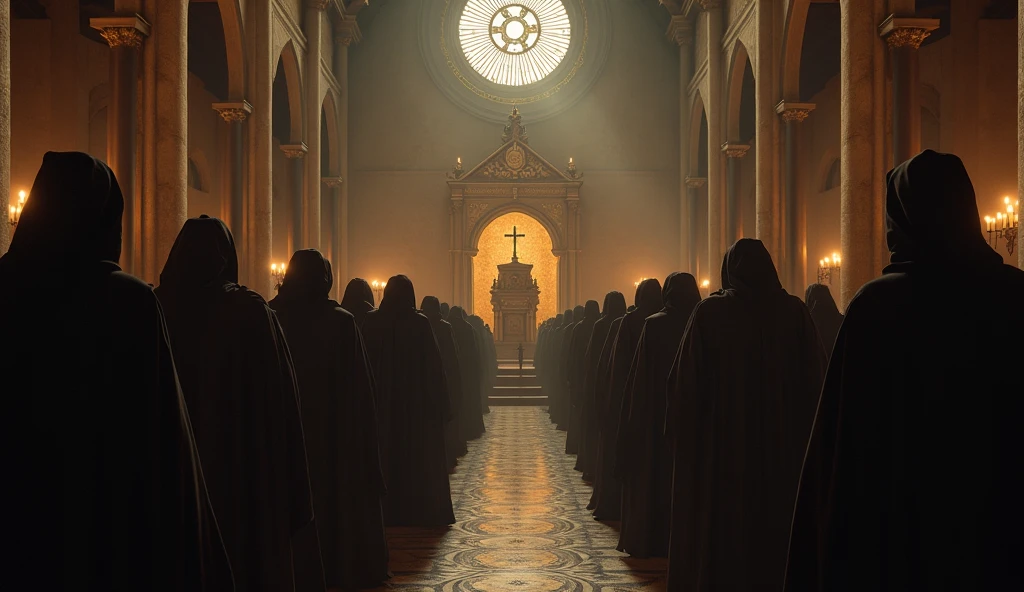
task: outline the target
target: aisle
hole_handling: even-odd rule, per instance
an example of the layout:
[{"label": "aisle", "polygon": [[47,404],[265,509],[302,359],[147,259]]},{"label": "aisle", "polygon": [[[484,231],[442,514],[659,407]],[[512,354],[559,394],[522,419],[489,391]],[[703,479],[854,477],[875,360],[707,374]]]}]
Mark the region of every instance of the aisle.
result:
[{"label": "aisle", "polygon": [[494,407],[486,418],[487,434],[473,443],[451,479],[457,524],[447,530],[399,529],[389,530],[393,577],[384,589],[457,592],[570,592],[599,591],[614,592],[663,590],[665,560],[633,560],[614,550],[618,536],[614,529],[593,519],[585,508],[592,491],[572,468],[576,457],[564,454],[565,433],[555,430],[542,407]]}]

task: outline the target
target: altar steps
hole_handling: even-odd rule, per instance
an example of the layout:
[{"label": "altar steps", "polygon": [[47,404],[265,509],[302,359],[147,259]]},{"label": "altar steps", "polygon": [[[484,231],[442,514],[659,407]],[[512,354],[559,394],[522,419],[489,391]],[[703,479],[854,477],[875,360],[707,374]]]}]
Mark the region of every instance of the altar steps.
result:
[{"label": "altar steps", "polygon": [[525,360],[521,371],[517,360],[511,359],[500,359],[496,381],[488,398],[488,406],[547,406],[548,398],[543,392],[532,359]]}]

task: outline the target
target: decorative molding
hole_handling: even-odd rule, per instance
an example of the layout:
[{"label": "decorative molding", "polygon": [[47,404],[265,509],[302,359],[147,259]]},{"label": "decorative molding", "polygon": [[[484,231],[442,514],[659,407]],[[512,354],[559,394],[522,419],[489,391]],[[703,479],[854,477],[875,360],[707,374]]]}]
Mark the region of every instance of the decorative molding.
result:
[{"label": "decorative molding", "polygon": [[751,146],[746,144],[742,144],[727,142],[721,145],[721,148],[723,153],[730,158],[741,158],[745,156],[749,150]]},{"label": "decorative molding", "polygon": [[319,12],[324,12],[333,2],[333,0],[307,0],[306,3],[307,6]]},{"label": "decorative molding", "polygon": [[714,10],[720,8],[721,4],[721,0],[697,0],[701,7],[705,11],[709,11]]},{"label": "decorative molding", "polygon": [[243,122],[247,119],[248,115],[252,113],[253,109],[252,105],[244,100],[239,101],[213,103],[212,108],[217,111],[224,120],[229,123]]},{"label": "decorative molding", "polygon": [[297,159],[304,158],[308,152],[308,149],[305,143],[301,142],[296,144],[282,144],[280,147],[288,159]]},{"label": "decorative molding", "polygon": [[[733,22],[728,23],[728,27],[724,32],[722,36],[722,51],[728,53],[730,52],[741,35],[748,26],[755,27],[758,25],[749,21],[753,19],[757,2],[752,1],[748,1],[741,14]],[[758,57],[756,53],[750,52],[748,44],[744,43],[744,47],[748,47],[748,57],[753,68]]]},{"label": "decorative molding", "polygon": [[284,4],[285,0],[271,0],[273,8],[273,14],[286,30],[288,39],[293,43],[301,69],[304,65],[304,61],[303,57],[307,49],[307,39],[304,32],[301,27],[294,19],[291,14],[289,7]]},{"label": "decorative molding", "polygon": [[670,23],[666,35],[680,46],[689,45],[693,45],[695,38],[695,32],[692,24],[689,18],[680,14],[676,14],[671,17]]},{"label": "decorative molding", "polygon": [[561,230],[564,222],[564,210],[561,203],[543,203],[540,207],[558,226]]},{"label": "decorative molding", "polygon": [[346,3],[345,1],[340,2],[344,5],[345,14],[354,17],[361,9],[365,8],[369,4],[368,0],[351,0]]},{"label": "decorative molding", "polygon": [[516,106],[514,106],[508,117],[509,123],[505,125],[501,139],[501,143],[505,144],[511,141],[516,140],[528,145],[529,141],[525,126],[522,125],[522,118]]},{"label": "decorative molding", "polygon": [[339,176],[334,176],[332,177],[322,177],[322,183],[329,188],[333,189],[342,187],[343,182],[343,178]]},{"label": "decorative molding", "polygon": [[709,62],[706,57],[701,63],[695,64],[694,73],[687,87],[687,94],[691,96],[697,93],[700,87],[708,76],[709,66]]},{"label": "decorative molding", "polygon": [[918,49],[932,31],[938,29],[940,25],[940,19],[908,17],[899,17],[895,15],[890,15],[879,26],[879,35],[884,38],[891,49],[906,47]]},{"label": "decorative molding", "polygon": [[685,179],[685,187],[692,189],[698,189],[706,185],[707,181],[706,177],[687,176]]},{"label": "decorative molding", "polygon": [[346,46],[357,44],[361,41],[362,37],[361,31],[354,15],[349,14],[336,19],[334,26],[334,39],[336,43]]},{"label": "decorative molding", "polygon": [[793,122],[800,123],[804,121],[817,106],[812,103],[802,103],[782,100],[775,106],[776,113],[780,115],[785,122]]},{"label": "decorative molding", "polygon": [[470,202],[467,207],[467,223],[470,230],[474,228],[476,223],[491,206],[491,204],[482,202]]},{"label": "decorative molding", "polygon": [[572,200],[568,200],[568,205],[571,213],[575,215],[579,212],[580,206],[578,199],[574,199]]},{"label": "decorative molding", "polygon": [[149,36],[151,29],[151,25],[138,14],[126,17],[90,18],[90,27],[99,31],[101,35],[111,48],[129,47],[141,49],[143,38]]},{"label": "decorative molding", "polygon": [[461,199],[452,199],[449,205],[450,212],[452,215],[456,215],[460,212],[462,208],[463,200]]}]

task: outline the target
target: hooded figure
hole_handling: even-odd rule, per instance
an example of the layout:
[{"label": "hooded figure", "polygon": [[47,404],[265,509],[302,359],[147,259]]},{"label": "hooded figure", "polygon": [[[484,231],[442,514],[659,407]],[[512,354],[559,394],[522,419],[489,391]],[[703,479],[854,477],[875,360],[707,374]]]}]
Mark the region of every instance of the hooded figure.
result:
[{"label": "hooded figure", "polygon": [[582,311],[583,315],[581,320],[574,327],[570,341],[568,363],[568,377],[569,393],[567,410],[567,437],[565,449],[567,454],[579,454],[580,431],[582,420],[582,410],[584,394],[584,386],[586,374],[585,361],[586,350],[593,332],[594,325],[600,317],[600,307],[596,300],[588,300]]},{"label": "hooded figure", "polygon": [[572,322],[566,327],[559,358],[559,364],[562,373],[561,380],[562,389],[559,403],[558,416],[559,420],[557,426],[559,430],[568,431],[570,420],[571,401],[570,384],[572,377],[572,367],[571,363],[572,339],[574,330],[583,320],[585,309],[583,305],[577,305],[572,310]]},{"label": "hooded figure", "polygon": [[807,308],[800,299],[784,292],[769,253],[758,239],[741,239],[726,252],[722,269],[723,291],[702,301],[692,313],[669,378],[666,417],[667,437],[674,442],[674,468],[668,590],[674,591],[777,590],[785,572],[786,543],[801,464],[827,359]]},{"label": "hooded figure", "polygon": [[535,355],[535,363],[538,369],[538,377],[541,381],[543,391],[548,401],[549,417],[553,423],[555,412],[554,408],[556,376],[556,368],[552,354],[556,345],[557,333],[563,322],[564,317],[561,313],[549,320],[548,328],[544,335],[544,339],[542,343],[539,336],[538,349]]},{"label": "hooded figure", "polygon": [[365,279],[359,278],[354,278],[348,283],[340,306],[354,316],[357,326],[361,327],[368,313],[374,309],[375,302],[374,295],[369,283]]},{"label": "hooded figure", "polygon": [[669,540],[669,520],[664,519],[671,515],[672,453],[664,434],[668,379],[674,359],[691,313],[702,299],[695,277],[679,272],[669,275],[663,288],[664,309],[646,319],[631,369],[620,419],[617,447],[617,474],[621,476],[623,487],[623,509],[618,550],[627,552],[634,557],[667,557]]},{"label": "hooded figure", "polygon": [[561,323],[555,330],[547,361],[551,370],[551,391],[549,395],[549,415],[552,422],[559,426],[564,420],[561,415],[563,398],[568,395],[565,391],[566,377],[562,354],[566,341],[572,336],[567,334],[567,330],[574,324],[573,315],[574,309],[566,309],[561,316]]},{"label": "hooded figure", "polygon": [[621,516],[621,476],[617,471],[617,442],[630,368],[637,348],[646,318],[662,309],[664,303],[661,284],[657,279],[647,279],[640,283],[637,294],[636,310],[627,313],[621,322],[614,340],[610,361],[610,382],[607,397],[606,423],[603,438],[605,470],[611,473],[604,476],[594,516],[601,520],[619,520]]},{"label": "hooded figure", "polygon": [[806,290],[805,295],[805,302],[814,321],[823,345],[827,354],[831,353],[836,336],[843,321],[843,316],[840,312],[831,294],[828,286],[821,284],[810,284]]},{"label": "hooded figure", "polygon": [[330,263],[315,249],[297,251],[292,257],[278,296],[269,303],[277,314],[285,333],[294,364],[298,382],[313,501],[327,587],[347,590],[359,587],[373,587],[387,578],[388,558],[381,504],[386,491],[379,457],[373,380],[360,332],[352,315],[328,296],[334,283]]},{"label": "hooded figure", "polygon": [[601,317],[595,324],[584,358],[584,393],[582,405],[582,418],[577,469],[583,471],[583,480],[593,482],[596,471],[599,446],[599,415],[596,402],[598,386],[597,374],[603,346],[608,336],[612,323],[623,316],[627,310],[624,297],[620,292],[614,291],[606,294]]},{"label": "hooded figure", "polygon": [[448,316],[450,313],[450,305],[446,302],[440,302],[440,312],[443,319],[447,320]]},{"label": "hooded figure", "polygon": [[496,382],[497,372],[497,359],[493,336],[481,317],[473,315],[468,318],[469,323],[475,331],[480,352],[481,406],[482,413],[486,414],[490,412],[488,404],[489,397]]},{"label": "hooded figure", "polygon": [[362,329],[377,388],[379,432],[382,462],[388,487],[388,495],[385,502],[385,521],[388,526],[438,527],[454,523],[444,439],[444,426],[452,417],[443,361],[429,320],[417,311],[413,284],[405,275],[398,275],[389,279],[379,309],[368,313]]},{"label": "hooded figure", "polygon": [[461,406],[458,413],[462,441],[478,439],[485,431],[481,407],[481,377],[481,350],[476,332],[468,322],[463,307],[455,306],[450,309],[447,319],[451,326],[458,348],[461,383]]},{"label": "hooded figure", "polygon": [[[870,590],[999,590],[1019,587],[1022,544],[1024,482],[1019,468],[1024,449],[1019,423],[1024,411],[1020,378],[1022,346],[1018,336],[1024,334],[1024,272],[1004,264],[982,237],[973,187],[962,162],[956,156],[925,151],[887,174],[886,223],[890,262],[880,278],[865,284],[850,303],[834,347],[804,465],[792,528],[786,589],[799,592]],[[993,330],[1018,339],[993,338]]]},{"label": "hooded figure", "polygon": [[149,286],[119,269],[123,199],[115,176],[107,166],[84,153],[46,153],[8,252],[0,258],[0,302],[6,312],[0,369],[4,377],[5,435],[14,445],[5,447],[4,463],[10,509],[4,527],[18,539],[5,553],[5,560],[33,582],[33,589],[106,591],[155,590],[232,590],[230,568],[209,502],[186,405],[178,385],[161,307]]},{"label": "hooded figure", "polygon": [[230,231],[220,219],[205,217],[187,220],[173,245],[155,291],[165,310],[174,359],[206,471],[211,499],[223,534],[239,592],[291,590],[293,585],[292,538],[311,522],[313,516],[306,457],[293,365],[279,321],[261,296],[237,284],[237,258]]},{"label": "hooded figure", "polygon": [[427,296],[422,301],[421,312],[429,320],[442,357],[449,396],[449,406],[452,412],[452,419],[445,424],[446,459],[450,471],[454,470],[458,458],[467,453],[466,442],[462,437],[460,426],[460,412],[462,405],[462,394],[461,373],[458,350],[452,327],[443,317],[439,300],[433,296]]}]

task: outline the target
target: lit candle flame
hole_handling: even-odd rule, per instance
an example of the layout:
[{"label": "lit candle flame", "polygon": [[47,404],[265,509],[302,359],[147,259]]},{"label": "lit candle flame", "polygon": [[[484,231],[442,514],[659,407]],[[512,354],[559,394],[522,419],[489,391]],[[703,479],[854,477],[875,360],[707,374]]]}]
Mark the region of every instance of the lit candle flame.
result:
[{"label": "lit candle flame", "polygon": [[19,198],[19,203],[23,204],[26,202],[27,196],[26,192],[24,190],[20,190],[18,194]]}]

